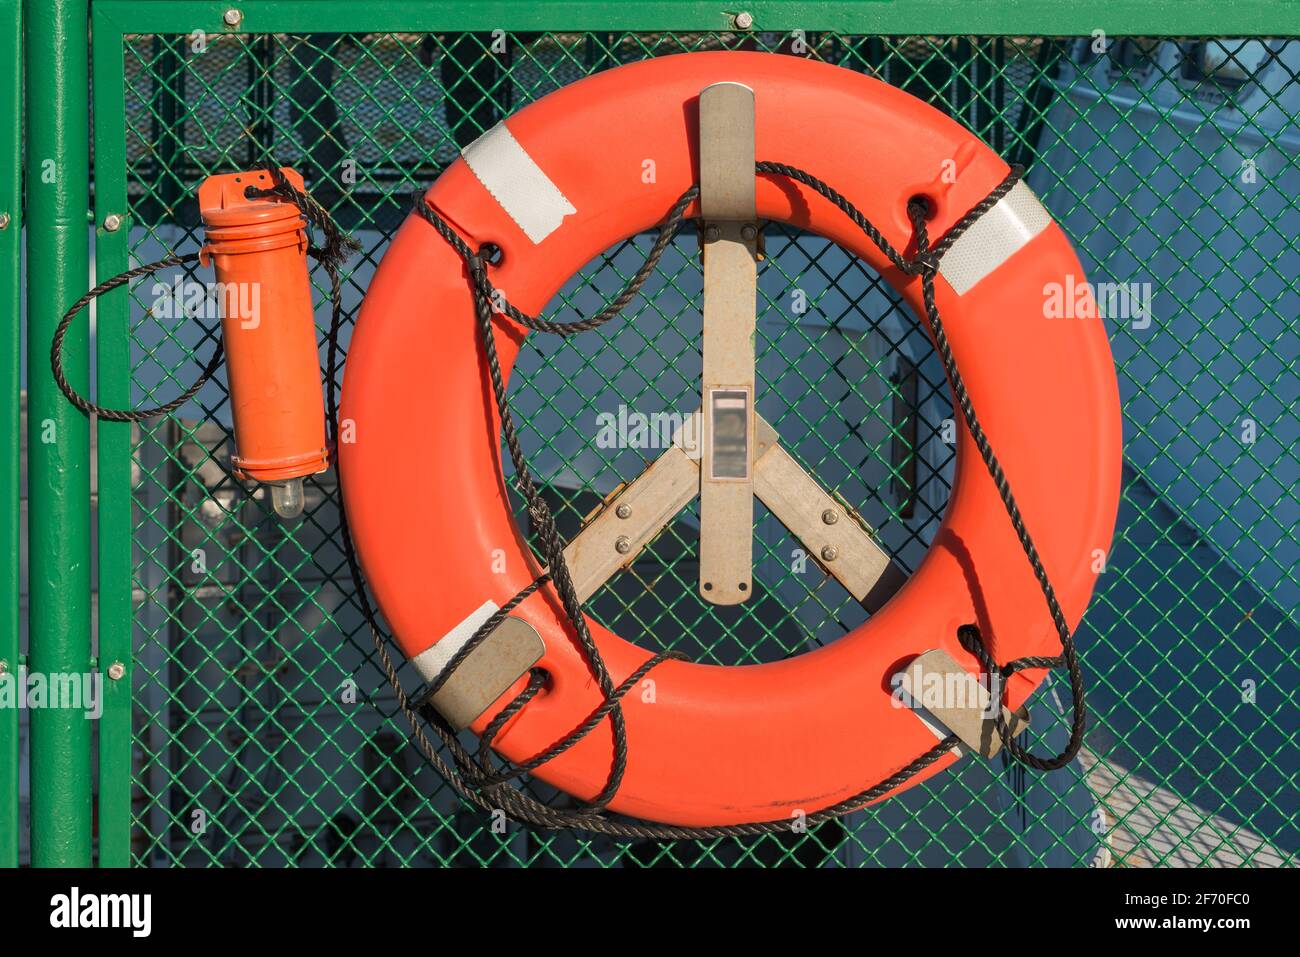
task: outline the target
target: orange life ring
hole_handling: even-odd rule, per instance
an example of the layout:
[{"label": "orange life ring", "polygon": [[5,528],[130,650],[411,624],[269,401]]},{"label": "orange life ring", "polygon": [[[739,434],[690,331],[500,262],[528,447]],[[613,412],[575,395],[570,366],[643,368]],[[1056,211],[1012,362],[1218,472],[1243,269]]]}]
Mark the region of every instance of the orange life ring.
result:
[{"label": "orange life ring", "polygon": [[[504,121],[508,134],[564,200],[538,212],[492,192],[463,158],[449,166],[425,198],[475,249],[492,242],[504,252],[490,277],[519,309],[538,315],[567,279],[606,248],[655,224],[697,176],[697,99],[701,88],[721,80],[743,83],[756,92],[756,156],[803,168],[835,186],[901,250],[911,242],[907,200],[920,193],[932,203],[931,236],[940,237],[1007,176],[1008,166],[959,124],[896,88],[841,68],[788,56],[757,53],[699,53],[665,57],[611,69],[554,92]],[[941,529],[915,575],[869,622],[830,645],[788,660],[736,668],[667,661],[654,668],[655,702],[624,698],[630,761],[611,811],[688,827],[770,820],[830,806],[891,775],[936,743],[933,730],[891,701],[891,676],[924,649],[942,648],[975,673],[980,665],[955,639],[960,624],[978,623],[996,660],[1060,653],[1059,640],[992,481],[964,425],[958,431],[956,479]],[[511,514],[502,478],[499,419],[489,390],[464,263],[426,221],[411,216],[396,235],[367,292],[349,350],[340,417],[353,434],[338,450],[348,515],[366,577],[398,643],[410,658],[424,652],[490,600],[501,606],[540,572]],[[1045,285],[1084,275],[1066,235],[1050,219],[1032,234],[994,233],[976,260],[941,272],[936,292],[954,355],[1073,629],[1085,610],[1097,577],[1095,555],[1109,548],[1120,491],[1121,419],[1113,362],[1101,320],[1045,317]],[[549,585],[515,609],[541,633],[550,683],[498,735],[494,747],[514,762],[535,756],[583,721],[603,700]],[[830,202],[794,181],[760,174],[756,184],[758,217],[788,223],[835,241],[881,273],[919,314],[920,282],[896,269]],[[614,739],[608,722],[535,772],[540,778],[581,799],[597,795],[609,775]],[[593,634],[616,685],[652,654],[590,621]],[[526,331],[498,315],[494,337],[507,375]],[[1018,707],[1046,674],[1034,669],[1009,678],[1006,704]],[[478,733],[523,685],[523,679],[471,726]],[[955,760],[947,755],[903,786],[930,776]],[[641,176],[647,158],[655,162],[653,183]],[[505,552],[504,572],[493,570],[496,549]]]}]

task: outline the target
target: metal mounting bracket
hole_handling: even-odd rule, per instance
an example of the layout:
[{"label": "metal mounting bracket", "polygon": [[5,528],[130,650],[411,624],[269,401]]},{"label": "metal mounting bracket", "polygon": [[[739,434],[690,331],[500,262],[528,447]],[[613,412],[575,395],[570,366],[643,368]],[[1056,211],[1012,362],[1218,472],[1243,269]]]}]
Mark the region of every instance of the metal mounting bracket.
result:
[{"label": "metal mounting bracket", "polygon": [[776,433],[760,416],[757,421],[758,446],[763,450],[755,465],[755,494],[772,513],[801,543],[812,558],[870,612],[876,612],[906,582],[906,576],[877,543],[860,517],[825,491],[779,443]]},{"label": "metal mounting bracket", "polygon": [[[454,729],[460,730],[470,725],[540,659],[546,650],[538,631],[522,618],[511,616],[502,620],[477,648],[448,676],[440,689],[428,699]],[[449,647],[459,647],[497,607],[489,602],[443,641],[452,638]],[[432,681],[436,671],[424,675]]]},{"label": "metal mounting bracket", "polygon": [[615,572],[631,563],[650,541],[687,505],[695,498],[699,488],[698,466],[679,445],[674,444],[634,481],[624,489],[568,543],[563,552],[580,602],[585,602]]},{"label": "metal mounting bracket", "polygon": [[739,83],[723,82],[706,87],[699,96],[700,204],[704,224],[702,356],[703,452],[700,470],[700,594],[710,603],[724,605],[743,603],[752,593],[752,560],[755,416],[754,411],[757,239],[755,191],[754,92]]},{"label": "metal mounting bracket", "polygon": [[[991,694],[975,676],[963,668],[943,649],[934,649],[919,655],[899,675],[900,689],[904,694],[903,702],[939,737],[945,737],[948,731],[958,736],[966,748],[987,758],[995,756],[1002,747],[1002,740],[997,733]],[[1023,706],[1014,713],[1002,706],[1002,714],[1013,736],[1025,730],[1029,724],[1029,714]]]},{"label": "metal mounting bracket", "polygon": [[[754,493],[801,543],[811,557],[871,612],[878,610],[904,583],[907,577],[876,542],[869,527],[852,511],[825,491],[780,445],[777,433],[762,417],[755,414],[754,467]],[[585,601],[618,570],[626,567],[701,490],[700,457],[701,412],[688,416],[673,443],[644,473],[609,499],[600,510],[565,547],[564,554],[580,601]]]}]

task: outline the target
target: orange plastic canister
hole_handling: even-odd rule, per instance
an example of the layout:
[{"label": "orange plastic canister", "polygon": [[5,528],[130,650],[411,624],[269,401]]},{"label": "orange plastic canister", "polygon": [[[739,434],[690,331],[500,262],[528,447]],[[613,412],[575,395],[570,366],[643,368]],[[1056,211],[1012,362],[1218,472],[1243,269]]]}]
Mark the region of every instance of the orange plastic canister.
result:
[{"label": "orange plastic canister", "polygon": [[[214,267],[217,279],[237,451],[231,462],[240,477],[262,482],[279,483],[323,471],[328,464],[321,376],[308,267],[306,224],[297,205],[279,197],[249,197],[249,187],[264,189],[272,185],[270,174],[264,170],[211,176],[200,186],[199,201],[206,234],[200,261]],[[282,169],[287,180],[301,191],[304,182],[295,171]]]}]

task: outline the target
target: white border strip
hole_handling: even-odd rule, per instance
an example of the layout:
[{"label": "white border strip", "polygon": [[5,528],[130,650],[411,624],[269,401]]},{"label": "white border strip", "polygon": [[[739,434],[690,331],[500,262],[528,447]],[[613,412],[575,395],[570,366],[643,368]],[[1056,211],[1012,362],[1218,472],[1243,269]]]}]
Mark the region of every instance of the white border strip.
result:
[{"label": "white border strip", "polygon": [[983,279],[1002,265],[1052,222],[1050,215],[1027,184],[1019,180],[989,211],[979,218],[949,248],[940,261],[940,272],[958,294],[963,295]]},{"label": "white border strip", "polygon": [[564,217],[577,213],[576,209],[515,138],[503,122],[499,122],[462,150],[462,156],[474,174],[534,244],[540,243],[561,225]]},{"label": "white border strip", "polygon": [[453,657],[469,640],[483,623],[500,608],[495,602],[488,600],[430,647],[412,659],[412,663],[425,681],[431,682],[439,676]]}]

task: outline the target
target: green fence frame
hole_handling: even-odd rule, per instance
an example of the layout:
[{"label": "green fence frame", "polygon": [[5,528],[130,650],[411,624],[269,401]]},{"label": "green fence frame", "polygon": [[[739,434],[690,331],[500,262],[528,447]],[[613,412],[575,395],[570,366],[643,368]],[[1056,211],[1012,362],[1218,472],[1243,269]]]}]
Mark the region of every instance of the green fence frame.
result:
[{"label": "green fence frame", "polygon": [[[762,0],[724,5],[693,0],[654,0],[633,4],[573,0],[422,2],[418,0],[378,0],[360,5],[343,0],[46,0],[27,4],[27,86],[38,91],[27,111],[28,334],[30,470],[31,667],[54,672],[124,664],[121,679],[105,679],[106,708],[99,726],[99,863],[109,867],[129,864],[131,827],[132,509],[129,425],[98,422],[98,657],[90,657],[89,439],[86,419],[66,404],[47,374],[48,341],[63,309],[83,292],[88,263],[86,191],[89,146],[85,117],[88,60],[83,25],[90,16],[94,71],[95,266],[99,277],[114,275],[129,263],[128,227],[106,229],[107,218],[127,212],[123,39],[128,35],[231,31],[223,16],[231,9],[241,12],[238,33],[407,32],[502,30],[713,31],[733,28],[734,7],[752,13],[754,31],[824,30],[856,34],[1086,36],[1100,29],[1113,36],[1300,36],[1300,5],[1286,0],[1180,0],[1063,4],[1056,0],[1024,0],[992,4],[946,0],[808,0]],[[32,860],[38,864],[85,865],[91,862],[91,734],[79,715],[32,714]],[[129,293],[123,288],[98,303],[97,399],[106,405],[126,405],[130,396]],[[0,734],[0,864],[16,860],[16,718],[4,715]],[[17,402],[0,449],[0,546],[17,548]],[[0,209],[11,207],[12,225],[0,234],[0,253],[7,276],[17,277],[19,221],[16,173],[0,182]],[[18,103],[11,64],[24,62],[9,37],[0,35],[1,91],[5,104]],[[87,385],[87,340],[83,325],[66,343],[73,383]],[[17,615],[0,617],[0,660],[17,661]],[[17,395],[16,341],[0,370],[4,402]],[[18,23],[19,3],[3,0],[0,11],[6,25]],[[44,184],[39,174],[42,162],[57,157],[55,181]],[[0,576],[0,588],[17,595],[17,568]],[[12,158],[16,148],[5,129],[0,132],[0,155]],[[52,422],[56,440],[43,442],[42,429]]]},{"label": "green fence frame", "polygon": [[[20,385],[21,343],[20,314],[22,210],[22,109],[23,33],[22,0],[1,0],[0,11],[0,116],[6,117],[0,127],[0,162],[6,167],[0,185],[0,303],[0,412],[5,418],[0,430],[0,554],[13,556],[0,573],[0,674],[17,673],[20,666],[20,465],[21,443]],[[19,712],[15,709],[0,710],[0,866],[18,866],[20,812],[19,803]]]}]

